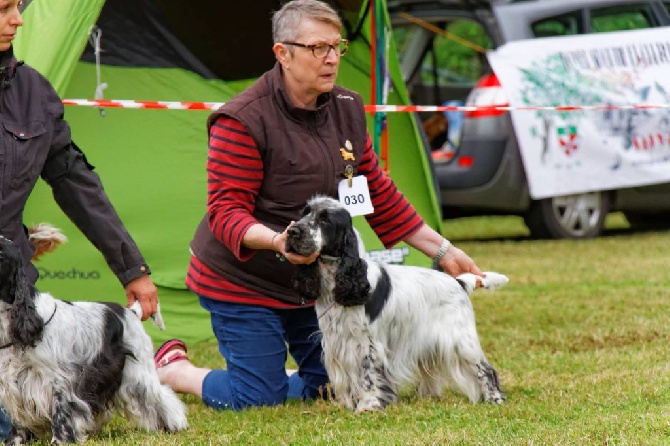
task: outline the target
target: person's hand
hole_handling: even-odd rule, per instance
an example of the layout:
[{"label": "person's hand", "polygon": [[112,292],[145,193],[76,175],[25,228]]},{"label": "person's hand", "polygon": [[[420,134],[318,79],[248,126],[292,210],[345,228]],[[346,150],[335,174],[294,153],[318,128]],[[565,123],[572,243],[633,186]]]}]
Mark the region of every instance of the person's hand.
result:
[{"label": "person's hand", "polygon": [[446,273],[454,277],[464,273],[471,273],[480,276],[484,275],[480,269],[476,265],[474,261],[463,251],[453,245],[451,245],[444,256],[438,261],[438,266]]},{"label": "person's hand", "polygon": [[311,255],[307,257],[298,254],[292,253],[284,253],[282,254],[290,263],[298,265],[303,264],[310,264],[314,262],[318,257],[320,253],[316,252]]},{"label": "person's hand", "polygon": [[287,253],[285,250],[286,242],[288,235],[288,229],[296,222],[292,221],[289,225],[283,232],[276,236],[272,243],[277,255],[283,257],[287,261],[293,264],[299,265],[302,264],[311,264],[317,259],[320,254],[318,251],[308,256],[303,256],[296,253]]},{"label": "person's hand", "polygon": [[157,289],[156,287],[148,275],[143,275],[131,281],[125,286],[125,290],[127,298],[127,306],[130,307],[135,301],[139,302],[142,308],[142,313],[141,320],[144,321],[156,312],[158,303]]}]

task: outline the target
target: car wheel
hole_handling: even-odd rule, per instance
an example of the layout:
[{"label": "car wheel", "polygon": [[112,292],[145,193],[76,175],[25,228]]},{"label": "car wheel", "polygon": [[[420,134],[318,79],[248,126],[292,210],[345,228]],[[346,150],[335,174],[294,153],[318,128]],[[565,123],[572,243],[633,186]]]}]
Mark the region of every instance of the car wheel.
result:
[{"label": "car wheel", "polygon": [[640,212],[624,211],[624,215],[632,228],[638,230],[645,230],[666,229],[670,228],[670,212]]},{"label": "car wheel", "polygon": [[532,237],[538,238],[571,239],[585,239],[598,236],[602,231],[609,208],[609,195],[605,192],[592,192],[588,193],[554,197],[534,201],[525,217],[525,222],[531,233]]}]

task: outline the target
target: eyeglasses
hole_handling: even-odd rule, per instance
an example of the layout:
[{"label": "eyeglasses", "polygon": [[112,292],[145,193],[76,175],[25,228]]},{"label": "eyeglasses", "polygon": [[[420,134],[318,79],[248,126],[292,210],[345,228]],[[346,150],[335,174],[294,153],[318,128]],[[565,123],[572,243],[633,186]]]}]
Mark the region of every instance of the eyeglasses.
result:
[{"label": "eyeglasses", "polygon": [[289,45],[297,46],[303,48],[311,50],[314,57],[317,58],[325,58],[332,48],[336,55],[341,56],[347,52],[348,48],[349,40],[343,39],[337,45],[332,45],[325,43],[314,45],[308,45],[296,42],[287,41],[281,42],[282,44]]}]

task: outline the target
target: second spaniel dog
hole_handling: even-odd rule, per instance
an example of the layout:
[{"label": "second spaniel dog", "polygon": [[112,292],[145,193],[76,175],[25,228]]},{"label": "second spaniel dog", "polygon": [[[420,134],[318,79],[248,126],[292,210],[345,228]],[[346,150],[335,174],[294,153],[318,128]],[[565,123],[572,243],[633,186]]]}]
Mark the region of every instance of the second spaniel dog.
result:
[{"label": "second spaniel dog", "polygon": [[474,311],[469,296],[476,287],[497,288],[508,282],[506,276],[488,272],[484,278],[465,273],[455,279],[445,273],[427,268],[376,263],[365,258],[365,251],[348,212],[336,199],[317,195],[309,201],[303,212],[303,217],[288,229],[286,250],[307,256],[317,251],[321,254],[313,264],[301,266],[293,286],[303,296],[314,299],[322,337],[324,361],[336,399],[347,407],[358,412],[381,409],[397,400],[398,391],[412,385],[420,396],[440,396],[447,386],[464,393],[472,402],[480,401],[502,403],[504,399],[495,370],[486,359],[481,347],[476,328]]},{"label": "second spaniel dog", "polygon": [[0,236],[0,389],[0,403],[12,420],[14,427],[5,441],[9,444],[20,444],[36,437],[59,443],[82,442],[88,435],[98,432],[110,419],[115,408],[120,410],[129,421],[146,429],[175,431],[187,428],[186,407],[170,388],[160,384],[153,361],[153,345],[138,316],[132,311],[114,303],[82,302],[67,302],[38,291],[28,281],[23,270],[20,250],[9,240]]}]

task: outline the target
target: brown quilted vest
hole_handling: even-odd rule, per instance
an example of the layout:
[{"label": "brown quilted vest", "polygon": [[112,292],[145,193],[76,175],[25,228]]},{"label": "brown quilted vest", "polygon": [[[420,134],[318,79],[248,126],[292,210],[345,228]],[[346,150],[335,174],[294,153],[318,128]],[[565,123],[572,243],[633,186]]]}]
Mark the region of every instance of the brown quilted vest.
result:
[{"label": "brown quilted vest", "polygon": [[[363,102],[358,94],[337,86],[330,92],[319,97],[316,110],[297,109],[292,105],[283,87],[280,64],[276,64],[274,69],[267,72],[251,86],[213,113],[208,120],[208,130],[219,115],[225,115],[236,119],[244,124],[255,141],[264,165],[264,177],[252,215],[261,223],[277,231],[282,231],[293,221],[297,221],[307,200],[317,193],[337,197],[337,185],[344,177],[345,168],[351,164],[356,175],[367,135]],[[207,214],[197,228],[191,247],[194,255],[207,266],[232,282],[285,302],[304,304],[304,300],[291,289],[291,279],[297,267],[287,262],[280,262],[271,250],[258,250],[249,261],[240,262],[225,245],[217,240],[209,229]],[[340,149],[345,147],[346,140],[350,142],[355,160],[345,159]]]}]

